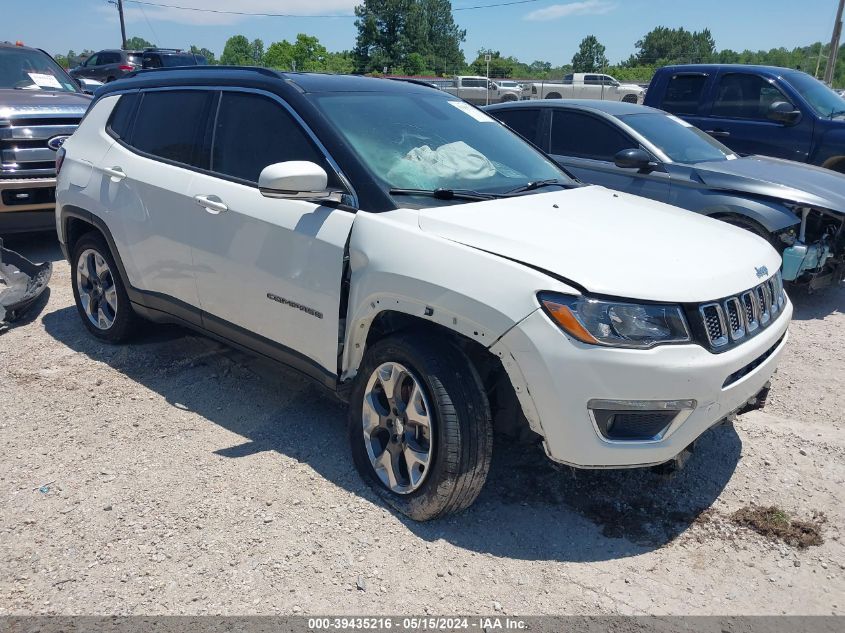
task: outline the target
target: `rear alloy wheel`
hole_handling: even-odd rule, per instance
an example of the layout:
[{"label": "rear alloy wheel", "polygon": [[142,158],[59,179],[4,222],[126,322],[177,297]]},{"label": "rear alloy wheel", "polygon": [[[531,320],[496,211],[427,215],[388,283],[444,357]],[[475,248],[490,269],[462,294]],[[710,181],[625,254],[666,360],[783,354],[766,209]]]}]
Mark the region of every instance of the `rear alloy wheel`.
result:
[{"label": "rear alloy wheel", "polygon": [[81,237],[74,246],[72,280],[73,292],[79,314],[86,328],[97,337],[112,342],[119,342],[129,337],[138,319],[131,306],[118,270],[104,239],[99,234],[91,232]]},{"label": "rear alloy wheel", "polygon": [[429,520],[466,509],[476,499],[486,479],[492,452],[492,429],[489,406],[480,378],[464,353],[449,343],[424,334],[403,333],[378,341],[368,351],[352,393],[349,412],[349,436],[355,465],[363,477],[382,499],[398,511],[418,521]]}]

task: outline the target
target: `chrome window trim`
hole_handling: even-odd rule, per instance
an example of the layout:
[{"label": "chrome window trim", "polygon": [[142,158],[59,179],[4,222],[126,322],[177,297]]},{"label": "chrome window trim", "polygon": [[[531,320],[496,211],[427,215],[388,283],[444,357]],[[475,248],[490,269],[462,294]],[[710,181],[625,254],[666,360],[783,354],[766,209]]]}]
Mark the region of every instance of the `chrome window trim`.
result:
[{"label": "chrome window trim", "polygon": [[[347,188],[348,194],[352,199],[352,205],[356,210],[360,209],[358,195],[348,178],[313,131],[296,111],[280,96],[268,91],[254,88],[208,84],[209,85],[181,86],[136,87],[118,91],[110,92],[106,96],[121,95],[135,93],[162,92],[192,90],[212,91],[218,93],[229,92],[252,93],[269,98],[283,107],[293,118],[315,145],[339,178],[340,182]],[[258,184],[232,178],[224,174],[169,160],[140,151],[122,139],[115,139],[122,145],[134,153],[150,159],[174,165],[189,170],[258,189]]]}]

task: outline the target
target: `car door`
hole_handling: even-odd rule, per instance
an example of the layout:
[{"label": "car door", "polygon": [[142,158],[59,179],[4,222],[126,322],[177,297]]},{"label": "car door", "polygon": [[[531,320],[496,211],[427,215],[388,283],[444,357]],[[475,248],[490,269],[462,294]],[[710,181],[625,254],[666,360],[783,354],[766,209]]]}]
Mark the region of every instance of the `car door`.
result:
[{"label": "car door", "polygon": [[588,112],[572,109],[552,108],[548,140],[549,153],[558,162],[582,181],[661,201],[668,201],[670,182],[668,174],[661,168],[645,173],[632,169],[617,167],[614,162],[615,155],[621,150],[639,148],[640,144],[629,135],[614,124],[612,120]]},{"label": "car door", "polygon": [[115,52],[101,52],[98,56],[98,63],[95,72],[94,78],[105,83],[111,79],[115,79],[120,74],[117,68],[120,61],[120,54]]},{"label": "car door", "polygon": [[[124,95],[117,107],[134,99],[140,99],[133,122],[123,137],[113,144],[99,166],[104,175],[102,195],[108,198],[104,205],[113,217],[108,220],[132,286],[145,293],[153,306],[199,323],[199,303],[191,245],[196,239],[198,207],[187,191],[194,169],[208,167],[211,144],[206,136],[212,99],[216,92],[186,89],[181,90],[151,90],[138,96]],[[112,124],[110,133],[119,137]]]},{"label": "car door", "polygon": [[776,82],[753,73],[731,71],[720,73],[715,84],[711,110],[702,122],[704,130],[741,155],[760,154],[804,162],[808,160],[812,135],[813,117],[805,116],[795,124],[785,124],[768,118],[769,107],[776,101],[793,103],[778,86]]},{"label": "car door", "polygon": [[99,54],[95,53],[86,59],[78,68],[77,73],[76,71],[77,76],[93,79],[96,79],[96,67],[99,62]]},{"label": "car door", "polygon": [[355,213],[309,201],[266,197],[258,190],[257,181],[262,169],[271,164],[293,160],[317,162],[329,173],[329,188],[343,188],[335,170],[304,127],[277,96],[230,90],[221,92],[213,133],[214,142],[209,173],[194,174],[187,192],[195,207],[193,253],[205,328],[231,339],[246,336],[250,347],[305,360],[304,371],[319,365],[324,375],[337,375],[339,308],[345,249]]}]

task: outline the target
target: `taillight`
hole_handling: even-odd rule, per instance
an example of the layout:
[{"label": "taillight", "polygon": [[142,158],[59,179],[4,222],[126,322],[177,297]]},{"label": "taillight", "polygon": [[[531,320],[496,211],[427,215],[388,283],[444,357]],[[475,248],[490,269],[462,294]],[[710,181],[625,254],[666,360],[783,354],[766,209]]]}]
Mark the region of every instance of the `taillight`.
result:
[{"label": "taillight", "polygon": [[64,148],[58,148],[56,155],[55,163],[56,175],[58,176],[62,166],[65,156],[66,152]]},{"label": "taillight", "polygon": [[130,71],[135,70],[135,67],[130,65],[125,65],[125,64],[119,66],[119,70],[124,71]]}]

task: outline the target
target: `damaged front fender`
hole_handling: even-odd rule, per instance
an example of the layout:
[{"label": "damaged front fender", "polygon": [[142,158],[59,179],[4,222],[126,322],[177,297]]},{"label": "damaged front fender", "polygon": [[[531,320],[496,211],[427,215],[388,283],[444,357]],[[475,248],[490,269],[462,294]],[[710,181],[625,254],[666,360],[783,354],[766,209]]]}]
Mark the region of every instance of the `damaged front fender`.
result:
[{"label": "damaged front fender", "polygon": [[48,262],[40,264],[33,263],[16,252],[3,247],[2,239],[0,239],[0,323],[12,322],[20,318],[42,294],[47,288],[52,272],[52,264]]}]

